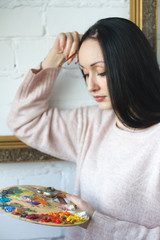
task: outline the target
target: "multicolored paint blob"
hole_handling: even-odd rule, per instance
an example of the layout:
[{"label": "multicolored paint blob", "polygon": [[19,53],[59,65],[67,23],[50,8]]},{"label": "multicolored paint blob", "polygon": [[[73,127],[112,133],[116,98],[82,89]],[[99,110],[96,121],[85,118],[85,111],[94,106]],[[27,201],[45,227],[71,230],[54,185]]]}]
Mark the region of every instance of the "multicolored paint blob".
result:
[{"label": "multicolored paint blob", "polygon": [[66,193],[55,189],[50,187],[46,188],[41,186],[23,185],[18,185],[20,186],[15,186],[4,189],[0,191],[0,210],[4,213],[10,216],[15,217],[19,219],[35,223],[48,225],[53,226],[72,226],[82,224],[89,220],[89,218],[85,212],[80,211],[75,208],[74,204],[70,203],[66,204],[60,202],[62,198],[64,203]]}]

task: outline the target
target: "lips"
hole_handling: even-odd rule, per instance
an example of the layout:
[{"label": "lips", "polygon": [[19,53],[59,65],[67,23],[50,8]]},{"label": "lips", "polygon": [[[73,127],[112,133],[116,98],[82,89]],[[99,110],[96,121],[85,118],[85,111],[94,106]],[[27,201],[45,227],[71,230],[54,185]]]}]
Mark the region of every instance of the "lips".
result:
[{"label": "lips", "polygon": [[98,102],[102,102],[105,98],[107,96],[94,96],[94,99]]}]

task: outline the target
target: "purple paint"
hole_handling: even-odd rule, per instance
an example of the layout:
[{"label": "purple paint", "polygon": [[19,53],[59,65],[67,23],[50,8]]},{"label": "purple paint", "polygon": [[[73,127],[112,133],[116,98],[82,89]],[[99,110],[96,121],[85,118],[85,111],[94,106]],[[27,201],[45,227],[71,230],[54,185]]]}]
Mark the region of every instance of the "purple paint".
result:
[{"label": "purple paint", "polygon": [[35,205],[39,205],[41,203],[37,202],[31,202],[31,204]]}]

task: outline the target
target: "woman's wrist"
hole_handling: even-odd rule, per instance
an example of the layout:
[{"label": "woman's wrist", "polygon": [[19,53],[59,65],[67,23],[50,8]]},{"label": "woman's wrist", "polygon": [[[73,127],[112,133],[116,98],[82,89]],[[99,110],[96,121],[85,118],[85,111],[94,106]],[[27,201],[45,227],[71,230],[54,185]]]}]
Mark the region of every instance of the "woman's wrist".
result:
[{"label": "woman's wrist", "polygon": [[56,68],[60,66],[64,59],[64,55],[61,53],[57,53],[53,47],[49,52],[47,56],[42,62],[42,69],[51,68]]}]

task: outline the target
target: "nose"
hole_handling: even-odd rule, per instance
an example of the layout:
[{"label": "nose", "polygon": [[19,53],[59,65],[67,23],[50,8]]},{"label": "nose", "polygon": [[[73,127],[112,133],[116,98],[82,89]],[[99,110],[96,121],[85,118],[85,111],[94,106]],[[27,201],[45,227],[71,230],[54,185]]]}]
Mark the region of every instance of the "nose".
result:
[{"label": "nose", "polygon": [[87,88],[89,92],[92,92],[98,90],[98,85],[96,79],[97,78],[93,75],[89,75],[88,78],[89,79],[86,79],[87,84]]}]

